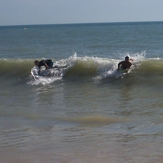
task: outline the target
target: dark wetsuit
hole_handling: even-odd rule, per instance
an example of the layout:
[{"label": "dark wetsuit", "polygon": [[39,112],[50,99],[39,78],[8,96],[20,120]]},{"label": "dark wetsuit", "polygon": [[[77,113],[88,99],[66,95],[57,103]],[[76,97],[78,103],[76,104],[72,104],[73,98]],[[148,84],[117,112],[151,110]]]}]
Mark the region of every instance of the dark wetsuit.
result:
[{"label": "dark wetsuit", "polygon": [[45,62],[47,64],[49,68],[52,68],[53,64],[53,61],[49,59],[50,60],[41,60],[39,63],[38,67],[40,68],[41,66],[45,66]]},{"label": "dark wetsuit", "polygon": [[121,69],[125,70],[130,68],[132,64],[129,62],[125,61],[121,61],[118,65],[118,68],[121,67]]}]

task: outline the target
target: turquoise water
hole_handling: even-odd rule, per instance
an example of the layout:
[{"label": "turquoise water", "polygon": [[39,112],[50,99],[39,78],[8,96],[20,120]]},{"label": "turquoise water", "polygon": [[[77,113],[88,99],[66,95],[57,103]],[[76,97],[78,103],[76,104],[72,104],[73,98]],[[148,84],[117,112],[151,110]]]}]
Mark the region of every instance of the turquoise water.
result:
[{"label": "turquoise water", "polygon": [[[52,25],[28,26],[12,26],[0,27],[0,123],[0,154],[1,162],[15,163],[19,162],[32,163],[39,162],[54,163],[78,163],[82,162],[97,163],[101,162],[106,163],[110,162],[115,163],[123,162],[132,163],[140,163],[138,162],[150,163],[155,162],[162,163],[162,155],[163,149],[162,138],[163,128],[162,124],[163,106],[162,98],[163,64],[163,48],[162,44],[163,38],[163,22],[142,22],[140,23],[114,23],[92,24]],[[60,74],[36,80],[32,77],[30,72],[35,59],[44,59],[53,59],[54,63],[60,66],[67,65],[67,68],[61,69]],[[127,55],[134,59],[130,73],[125,75],[116,73],[117,65]]]}]

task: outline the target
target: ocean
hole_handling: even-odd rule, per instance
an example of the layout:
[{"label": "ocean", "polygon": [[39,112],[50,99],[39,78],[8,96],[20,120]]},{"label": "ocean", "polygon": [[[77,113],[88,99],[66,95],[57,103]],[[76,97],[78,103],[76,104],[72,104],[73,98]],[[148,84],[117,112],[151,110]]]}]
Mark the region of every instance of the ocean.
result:
[{"label": "ocean", "polygon": [[[0,163],[102,163],[163,163],[163,85],[163,22],[132,22],[130,23],[103,23],[48,25],[1,26],[0,29]],[[53,76],[43,77],[35,80],[31,74],[31,70],[34,66],[34,60],[52,59],[55,65],[60,66],[66,65],[67,67],[59,70],[60,74],[53,74]],[[126,55],[133,59],[131,70],[128,74],[121,74],[117,72],[117,64],[124,59]]]}]

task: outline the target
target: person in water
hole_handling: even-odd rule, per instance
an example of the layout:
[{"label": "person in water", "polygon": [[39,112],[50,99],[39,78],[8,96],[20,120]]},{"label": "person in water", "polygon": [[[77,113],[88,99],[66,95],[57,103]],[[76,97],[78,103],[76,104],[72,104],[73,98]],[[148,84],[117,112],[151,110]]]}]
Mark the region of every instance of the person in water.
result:
[{"label": "person in water", "polygon": [[35,59],[34,64],[39,68],[38,73],[40,73],[40,70],[41,66],[45,66],[46,69],[58,68],[58,69],[62,68],[66,68],[68,66],[64,65],[66,66],[53,66],[53,61],[50,59],[46,60],[42,60],[40,61],[36,60]]},{"label": "person in water", "polygon": [[41,66],[45,66],[46,69],[57,68],[57,66],[54,66],[53,68],[53,61],[49,59],[47,60],[40,60],[42,61],[35,60],[34,63],[37,67],[38,65],[39,71],[40,73],[40,70]]},{"label": "person in water", "polygon": [[128,71],[132,64],[130,61],[134,61],[131,59],[130,60],[128,56],[126,56],[124,61],[119,62],[118,65],[118,71],[121,70],[125,71],[123,72],[128,72]]}]

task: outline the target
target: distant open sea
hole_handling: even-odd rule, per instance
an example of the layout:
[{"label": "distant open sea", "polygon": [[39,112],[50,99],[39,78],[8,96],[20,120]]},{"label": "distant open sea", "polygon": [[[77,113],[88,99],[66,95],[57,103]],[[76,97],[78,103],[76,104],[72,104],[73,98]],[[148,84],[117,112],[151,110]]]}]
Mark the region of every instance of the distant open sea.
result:
[{"label": "distant open sea", "polygon": [[[3,26],[0,27],[0,163],[155,163],[163,163],[163,22],[134,22],[132,23],[104,23],[82,24],[47,25]],[[52,59],[57,66],[68,65],[62,72],[62,76],[43,77],[37,80],[32,77],[31,70],[36,59]],[[117,64],[124,59],[125,55],[133,59],[133,64],[130,73],[123,75],[117,74]]]}]

